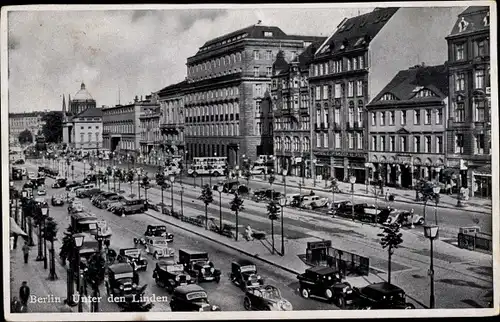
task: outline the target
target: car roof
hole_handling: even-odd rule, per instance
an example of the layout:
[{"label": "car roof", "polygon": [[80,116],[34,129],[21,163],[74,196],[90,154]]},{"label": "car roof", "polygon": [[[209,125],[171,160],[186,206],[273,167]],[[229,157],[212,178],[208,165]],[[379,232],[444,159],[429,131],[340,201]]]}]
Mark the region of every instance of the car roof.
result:
[{"label": "car roof", "polygon": [[337,272],[338,271],[331,267],[317,266],[315,267],[314,267],[306,269],[306,273],[308,271],[322,275],[332,274]]},{"label": "car roof", "polygon": [[130,247],[132,248],[122,248],[120,249],[120,253],[124,252],[128,250],[139,250],[140,252],[140,249],[135,247]]},{"label": "car roof", "polygon": [[161,260],[157,262],[157,265],[162,268],[170,265],[174,265],[176,264],[174,260]]},{"label": "car roof", "polygon": [[185,294],[193,292],[197,292],[201,291],[205,292],[205,290],[200,286],[196,284],[187,284],[189,285],[181,286],[175,288],[175,293],[181,294]]},{"label": "car roof", "polygon": [[242,259],[240,260],[232,262],[236,264],[238,264],[236,265],[243,266],[254,265],[254,263],[248,260]]},{"label": "car roof", "polygon": [[110,270],[116,274],[124,273],[133,271],[133,269],[131,265],[127,263],[119,263],[109,266],[109,270]]},{"label": "car roof", "polygon": [[208,252],[203,251],[199,251],[187,249],[181,249],[178,251],[182,252],[181,251],[188,254],[205,254]]},{"label": "car roof", "polygon": [[379,282],[381,283],[377,283],[371,284],[366,286],[366,288],[372,289],[378,291],[378,292],[387,294],[390,293],[399,292],[404,291],[399,287],[394,285],[387,282]]}]

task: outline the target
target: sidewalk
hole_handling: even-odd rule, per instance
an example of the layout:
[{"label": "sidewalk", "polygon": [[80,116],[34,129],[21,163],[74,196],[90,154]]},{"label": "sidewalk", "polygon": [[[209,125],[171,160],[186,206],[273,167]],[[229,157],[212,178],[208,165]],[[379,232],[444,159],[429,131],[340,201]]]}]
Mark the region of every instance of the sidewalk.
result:
[{"label": "sidewalk", "polygon": [[[472,197],[466,202],[467,206],[460,208],[456,207],[457,201],[457,196],[455,195],[440,194],[440,200],[437,208],[445,208],[458,209],[473,212],[479,212],[491,214],[492,210],[492,200]],[[304,183],[301,188],[305,191],[314,190],[327,192],[331,192],[329,187],[330,183],[327,182],[328,186],[325,189],[325,180],[316,180],[316,184],[314,187],[314,180],[310,178],[304,178],[292,176],[287,176],[286,181],[287,187],[299,188],[299,183],[305,182]],[[415,202],[415,191],[410,189],[405,189],[390,187],[384,187],[384,194],[387,193],[395,195],[396,201],[413,204],[416,203],[422,204],[422,202]],[[375,198],[372,191],[372,186],[368,186],[368,195],[366,192],[366,185],[362,184],[354,184],[354,195],[366,197]],[[338,187],[342,194],[351,194],[351,184],[339,181],[338,182]],[[269,176],[267,176],[265,181],[263,175],[253,175],[252,180],[268,183]],[[282,175],[275,175],[276,181],[272,184],[283,186]],[[378,197],[384,199],[384,196]]]}]

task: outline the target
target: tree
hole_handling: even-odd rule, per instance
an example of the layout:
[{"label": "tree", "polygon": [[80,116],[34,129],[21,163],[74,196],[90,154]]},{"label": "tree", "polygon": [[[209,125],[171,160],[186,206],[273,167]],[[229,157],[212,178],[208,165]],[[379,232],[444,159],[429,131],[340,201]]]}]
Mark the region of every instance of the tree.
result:
[{"label": "tree", "polygon": [[434,193],[433,189],[435,185],[434,183],[427,181],[425,181],[421,180],[416,187],[417,191],[421,196],[419,200],[423,201],[424,205],[423,211],[424,223],[426,220],[426,207],[428,202],[430,201],[439,202],[439,194]]},{"label": "tree", "polygon": [[334,205],[335,199],[335,193],[339,191],[337,179],[334,177],[330,177],[329,179],[330,183],[330,187],[332,194],[332,205]]},{"label": "tree", "polygon": [[50,270],[49,279],[53,280],[57,279],[57,276],[55,270],[55,262],[54,241],[55,241],[57,236],[58,226],[56,222],[52,217],[48,217],[46,221],[45,232],[45,239],[49,241],[51,244],[50,255],[51,253],[50,260]]},{"label": "tree", "polygon": [[51,111],[43,115],[42,119],[45,123],[42,128],[42,132],[45,137],[47,143],[59,143],[62,141],[63,127],[63,115],[61,111]]},{"label": "tree", "polygon": [[278,214],[279,208],[277,202],[273,200],[272,200],[268,203],[267,208],[268,214],[271,221],[271,226],[272,246],[272,253],[273,255],[275,250],[274,233],[274,221],[278,219],[277,212]]},{"label": "tree", "polygon": [[239,212],[245,209],[243,205],[243,199],[239,197],[238,193],[235,193],[233,199],[230,203],[230,209],[235,212],[236,226],[235,236],[235,240],[238,241],[239,218]]},{"label": "tree", "polygon": [[121,169],[119,168],[115,170],[115,176],[118,180],[118,191],[121,191],[121,183],[123,179],[123,174]]},{"label": "tree", "polygon": [[130,184],[130,195],[132,198],[133,194],[133,184],[135,175],[133,169],[130,169],[127,174],[127,180]]},{"label": "tree", "polygon": [[198,199],[202,200],[205,205],[205,228],[208,229],[208,205],[212,203],[214,201],[213,197],[213,193],[211,187],[207,184],[203,186],[201,195],[200,195]]},{"label": "tree", "polygon": [[28,130],[26,129],[19,134],[18,139],[20,144],[26,144],[33,143],[33,137],[32,133]]},{"label": "tree", "polygon": [[161,191],[161,200],[162,208],[163,210],[164,200],[164,191],[165,177],[163,173],[164,172],[158,172],[156,175],[156,182],[158,186],[159,184]]},{"label": "tree", "polygon": [[391,283],[391,260],[395,249],[399,248],[399,245],[403,242],[402,235],[400,232],[401,225],[398,223],[395,223],[382,227],[383,232],[378,234],[379,237],[382,237],[380,242],[383,248],[388,250],[388,282]]},{"label": "tree", "polygon": [[142,179],[142,185],[145,191],[145,198],[147,201],[147,191],[150,187],[149,177],[148,177],[146,173]]}]

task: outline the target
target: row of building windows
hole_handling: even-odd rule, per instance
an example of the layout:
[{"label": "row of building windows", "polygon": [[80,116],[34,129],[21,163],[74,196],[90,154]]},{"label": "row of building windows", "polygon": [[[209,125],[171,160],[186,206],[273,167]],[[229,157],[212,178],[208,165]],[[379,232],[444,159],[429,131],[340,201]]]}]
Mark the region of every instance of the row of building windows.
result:
[{"label": "row of building windows", "polygon": [[[485,154],[486,152],[486,142],[485,135],[483,134],[477,134],[475,135],[474,136],[474,146],[473,144],[474,150],[474,154]],[[456,134],[455,136],[454,149],[454,153],[460,154],[464,153],[464,145],[465,143],[464,138],[464,134]],[[491,154],[491,138],[488,143],[488,153]]]},{"label": "row of building windows", "polygon": [[[350,102],[350,105],[348,109],[348,115],[347,122],[349,122],[349,125],[354,126],[357,122],[359,127],[362,127],[364,110],[362,106],[354,107],[354,102]],[[322,123],[324,128],[327,130],[330,122],[329,115],[329,111],[328,107],[323,109],[316,109],[316,123],[318,126]],[[334,117],[332,121],[333,123],[338,125],[344,122],[341,112],[341,108],[334,108]],[[362,101],[359,103],[362,104]]]},{"label": "row of building windows", "polygon": [[[398,136],[388,136],[388,142],[387,140],[387,136],[383,135],[371,135],[371,150],[378,152],[412,152],[419,153],[423,152],[428,153],[443,153],[443,136],[424,136],[422,141],[422,136],[413,135],[413,142],[412,151],[409,150],[408,141],[409,140],[408,136],[399,136],[399,146],[396,146]],[[433,137],[435,142],[433,150],[432,143]]]},{"label": "row of building windows", "polygon": [[288,79],[283,79],[282,78],[281,83],[279,79],[273,79],[272,82],[272,89],[274,90],[278,89],[278,85],[281,84],[281,89],[294,88],[298,88],[307,87],[308,85],[308,81],[306,77],[302,76],[303,77],[296,76]]},{"label": "row of building windows", "polygon": [[100,140],[100,133],[98,132],[92,133],[90,132],[85,135],[85,133],[80,133],[80,141],[81,143],[88,142],[99,142]]},{"label": "row of building windows", "polygon": [[195,136],[240,136],[239,121],[234,123],[217,124],[195,125],[191,125],[186,127],[186,135]]},{"label": "row of building windows", "polygon": [[[473,109],[474,117],[473,115],[474,122],[483,122],[491,120],[491,110],[488,105],[486,99],[481,97],[473,97]],[[462,123],[466,122],[465,104],[464,97],[458,94],[456,102],[453,103],[454,109],[454,122],[458,123]]]},{"label": "row of building windows", "polygon": [[135,133],[135,130],[134,125],[127,122],[126,124],[110,124],[104,125],[104,132],[117,133]]},{"label": "row of building windows", "polygon": [[358,70],[366,68],[365,63],[364,56],[359,56],[355,57],[350,58],[346,57],[342,59],[334,60],[330,60],[332,61],[312,65],[310,73],[314,76],[319,76],[331,74],[340,73],[344,71],[349,71]]},{"label": "row of building windows", "polygon": [[310,105],[309,100],[309,95],[305,94],[301,94],[297,93],[291,97],[287,95],[282,97],[282,107],[280,107],[284,110],[297,109],[308,109]]},{"label": "row of building windows", "polygon": [[[333,146],[329,146],[329,139],[330,135],[327,133],[316,133],[316,148],[325,148],[342,149],[342,133],[337,132],[333,132]],[[348,146],[347,148],[351,150],[363,150],[363,133],[346,133],[347,137],[347,142]]]},{"label": "row of building windows", "polygon": [[231,87],[215,90],[206,91],[202,92],[198,92],[186,95],[186,103],[190,103],[208,100],[213,99],[218,99],[235,97],[239,96],[239,88],[236,86]]},{"label": "row of building windows", "polygon": [[284,131],[291,130],[309,130],[310,128],[310,117],[306,116],[308,117],[300,117],[298,122],[293,121],[289,118],[275,118],[274,125],[274,129],[277,130],[286,130]]},{"label": "row of building windows", "polygon": [[316,101],[321,100],[327,100],[332,98],[330,97],[338,98],[342,98],[346,94],[350,98],[356,96],[361,98],[364,94],[364,84],[363,80],[347,81],[347,94],[345,92],[345,88],[344,84],[340,83],[336,83],[333,88],[331,85],[314,86],[310,89],[314,93],[314,97]]},{"label": "row of building windows", "polygon": [[[84,130],[84,126],[81,126],[80,129],[83,130]],[[86,128],[91,129],[92,129],[92,126],[89,126]],[[95,129],[99,129],[99,126],[95,126]]]},{"label": "row of building windows", "polygon": [[124,139],[119,141],[119,145],[120,149],[125,150],[136,150],[135,141],[131,140]]},{"label": "row of building windows", "polygon": [[[371,112],[371,125],[373,126],[398,125],[403,126],[408,124],[408,116],[411,112],[407,110],[401,110],[399,111],[389,111]],[[425,109],[423,115],[423,125],[431,125],[433,124],[439,125],[443,124],[443,108],[438,108],[436,109]],[[420,125],[422,121],[422,110],[418,109],[413,110],[413,125]],[[399,124],[396,124],[396,120],[397,118],[396,114],[399,114]],[[435,115],[434,123],[432,121],[432,116],[433,110]]]},{"label": "row of building windows", "polygon": [[[222,115],[226,115],[225,119],[229,115],[239,115],[240,110],[238,101],[233,103],[223,104],[204,106],[195,106],[186,108],[186,122],[193,122],[193,120],[203,117],[207,120],[214,118],[214,116]],[[225,118],[221,117],[221,121]]]},{"label": "row of building windows", "polygon": [[[103,116],[108,115],[114,115],[128,113],[133,113],[135,109],[135,106],[131,106],[129,107],[121,107],[117,108],[103,109]],[[97,119],[98,121],[98,118]]]},{"label": "row of building windows", "polygon": [[[473,57],[478,57],[489,56],[489,38],[481,38],[473,41]],[[454,48],[455,60],[458,61],[467,59],[466,42],[460,42],[454,44]]]},{"label": "row of building windows", "polygon": [[232,65],[242,61],[242,56],[244,53],[237,52],[235,53],[207,61],[194,65],[188,67],[188,76],[193,76],[197,73],[203,71],[209,71],[214,70],[221,67],[228,66],[232,66]]},{"label": "row of building windows", "polygon": [[309,137],[303,137],[302,140],[298,137],[293,137],[293,139],[287,136],[283,138],[279,137],[274,138],[274,142],[276,151],[282,151],[305,152],[310,152],[310,141]]},{"label": "row of building windows", "polygon": [[[473,72],[474,77],[473,88],[476,89],[485,89],[486,87],[490,87],[490,68],[486,69],[488,70],[482,69],[478,69]],[[459,72],[454,75],[455,91],[466,91],[466,72]]]}]

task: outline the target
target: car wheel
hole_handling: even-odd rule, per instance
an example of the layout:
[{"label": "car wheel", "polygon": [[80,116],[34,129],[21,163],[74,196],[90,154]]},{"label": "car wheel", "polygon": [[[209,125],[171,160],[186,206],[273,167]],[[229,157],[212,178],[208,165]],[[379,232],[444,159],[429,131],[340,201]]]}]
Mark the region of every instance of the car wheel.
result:
[{"label": "car wheel", "polygon": [[338,308],[343,309],[345,308],[345,300],[343,296],[338,296],[336,300],[336,304]]},{"label": "car wheel", "polygon": [[251,310],[251,302],[249,298],[247,297],[245,297],[244,300],[244,308],[247,310]]},{"label": "car wheel", "polygon": [[405,307],[405,309],[415,309],[415,306],[411,303],[407,303]]},{"label": "car wheel", "polygon": [[302,288],[300,291],[302,297],[305,298],[309,298],[309,290],[305,288]]},{"label": "car wheel", "polygon": [[420,218],[417,223],[419,225],[424,225],[425,222],[423,218]]}]

